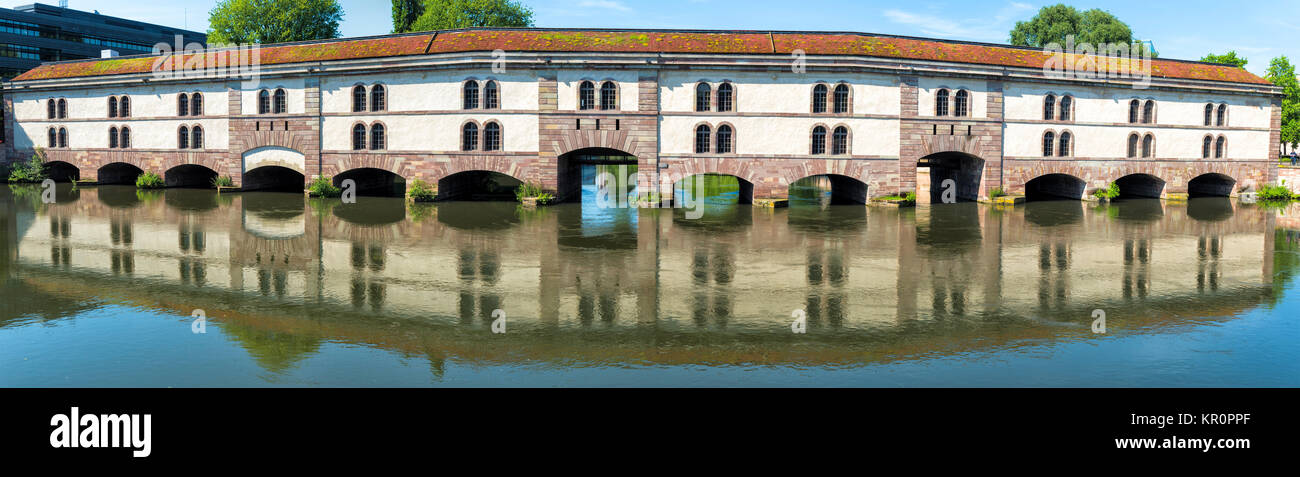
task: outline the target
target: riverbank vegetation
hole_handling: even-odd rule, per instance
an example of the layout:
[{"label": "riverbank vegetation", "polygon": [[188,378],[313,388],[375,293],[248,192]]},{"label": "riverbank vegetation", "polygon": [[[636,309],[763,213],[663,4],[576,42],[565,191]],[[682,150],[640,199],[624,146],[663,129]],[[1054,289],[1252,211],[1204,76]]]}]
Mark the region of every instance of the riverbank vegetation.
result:
[{"label": "riverbank vegetation", "polygon": [[437,191],[427,183],[420,179],[414,179],[407,194],[410,199],[415,202],[432,202],[436,199]]},{"label": "riverbank vegetation", "polygon": [[341,196],[342,190],[338,187],[334,186],[330,177],[322,176],[314,179],[308,187],[308,193],[310,197],[321,198],[337,198]]},{"label": "riverbank vegetation", "polygon": [[1111,182],[1103,188],[1096,190],[1093,194],[1097,199],[1109,200],[1118,198],[1120,194],[1120,189],[1117,183]]},{"label": "riverbank vegetation", "polygon": [[549,204],[555,200],[555,195],[544,190],[541,185],[529,182],[525,182],[515,189],[515,195],[517,200],[522,203],[533,199],[537,205],[544,205]]},{"label": "riverbank vegetation", "polygon": [[136,187],[139,189],[160,189],[165,186],[165,182],[162,177],[155,173],[150,171],[145,171],[138,176],[136,180]]}]

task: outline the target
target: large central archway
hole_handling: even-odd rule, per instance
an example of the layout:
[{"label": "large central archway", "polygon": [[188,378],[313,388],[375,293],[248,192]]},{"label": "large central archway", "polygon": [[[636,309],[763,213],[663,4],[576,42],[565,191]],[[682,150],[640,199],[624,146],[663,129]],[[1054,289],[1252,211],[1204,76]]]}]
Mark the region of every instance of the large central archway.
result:
[{"label": "large central archway", "polygon": [[[629,187],[634,187],[636,182],[628,180],[631,175],[637,173],[638,160],[636,156],[616,149],[594,147],[575,150],[558,157],[557,200],[566,202],[583,200],[583,186],[588,185],[596,185],[597,178],[601,176],[607,177],[612,174],[616,179],[615,185],[629,184]],[[599,186],[611,186],[607,181],[602,181]]]},{"label": "large central archway", "polygon": [[305,188],[305,155],[299,151],[277,146],[267,146],[245,152],[242,157],[243,178],[240,186],[245,190],[300,192]]},{"label": "large central archway", "polygon": [[917,165],[917,199],[919,203],[939,204],[944,202],[945,184],[950,179],[954,188],[952,197],[957,202],[969,202],[978,200],[981,194],[982,179],[985,161],[977,156],[961,152],[950,151],[935,153],[921,158]]}]

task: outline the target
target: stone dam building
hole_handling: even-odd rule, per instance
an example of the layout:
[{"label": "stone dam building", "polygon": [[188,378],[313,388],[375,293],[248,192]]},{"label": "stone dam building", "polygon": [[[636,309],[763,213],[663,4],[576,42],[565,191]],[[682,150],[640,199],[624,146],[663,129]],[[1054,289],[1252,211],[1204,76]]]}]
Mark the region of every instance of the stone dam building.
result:
[{"label": "stone dam building", "polygon": [[[355,179],[362,194],[400,195],[415,178],[436,185],[441,198],[473,197],[485,183],[533,182],[570,201],[578,196],[583,163],[636,164],[643,189],[671,193],[674,181],[702,173],[738,177],[742,202],[781,203],[793,182],[812,176],[829,176],[835,200],[850,202],[915,191],[921,201],[939,201],[941,185],[952,178],[958,200],[986,199],[994,190],[1036,198],[1081,199],[1114,182],[1125,196],[1162,198],[1185,195],[1233,196],[1279,180],[1273,146],[1279,142],[1280,92],[1271,83],[1240,68],[1198,62],[1151,59],[1149,87],[1137,88],[1138,78],[1058,78],[1043,71],[1051,57],[1040,49],[857,33],[726,31],[475,29],[260,46],[257,80],[234,74],[179,74],[173,63],[146,56],[46,63],[4,84],[4,161],[25,161],[40,147],[55,178],[105,184],[130,183],[145,170],[159,174],[169,186],[207,186],[213,177],[226,176],[245,190],[299,190],[314,178]],[[218,53],[185,56],[182,66],[213,59]]]}]

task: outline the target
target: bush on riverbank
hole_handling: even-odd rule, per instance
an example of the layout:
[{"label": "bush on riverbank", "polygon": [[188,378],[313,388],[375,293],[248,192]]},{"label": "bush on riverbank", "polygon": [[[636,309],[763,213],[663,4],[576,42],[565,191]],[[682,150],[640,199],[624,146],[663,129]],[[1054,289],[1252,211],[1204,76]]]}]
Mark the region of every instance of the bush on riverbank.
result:
[{"label": "bush on riverbank", "polygon": [[1114,199],[1120,196],[1120,191],[1119,186],[1115,183],[1111,181],[1106,187],[1099,189],[1092,194],[1099,199]]},{"label": "bush on riverbank", "polygon": [[1280,185],[1265,185],[1258,191],[1257,196],[1259,200],[1277,202],[1294,200],[1298,197],[1289,190],[1284,184]]},{"label": "bush on riverbank", "polygon": [[438,192],[427,183],[420,179],[416,179],[412,181],[408,196],[413,202],[433,202]]},{"label": "bush on riverbank", "polygon": [[228,176],[219,176],[212,179],[211,184],[214,188],[229,187],[234,187],[233,179]]},{"label": "bush on riverbank", "polygon": [[1007,194],[1003,188],[999,187],[991,190],[989,194],[990,198],[996,198],[1006,196]]},{"label": "bush on riverbank", "polygon": [[24,163],[15,163],[10,166],[9,170],[5,176],[10,183],[39,183],[48,178],[44,164],[45,160],[45,154],[43,148],[38,147],[30,160]]},{"label": "bush on riverbank", "polygon": [[162,177],[155,173],[150,171],[145,171],[136,178],[136,187],[139,189],[160,189],[164,187],[165,183]]},{"label": "bush on riverbank", "polygon": [[515,191],[516,199],[523,203],[527,199],[535,199],[538,205],[543,205],[551,203],[555,199],[554,195],[544,190],[540,185],[532,183],[525,183],[517,187]]},{"label": "bush on riverbank", "polygon": [[308,189],[309,197],[337,198],[341,196],[341,189],[333,185],[331,177],[321,176],[313,180]]}]

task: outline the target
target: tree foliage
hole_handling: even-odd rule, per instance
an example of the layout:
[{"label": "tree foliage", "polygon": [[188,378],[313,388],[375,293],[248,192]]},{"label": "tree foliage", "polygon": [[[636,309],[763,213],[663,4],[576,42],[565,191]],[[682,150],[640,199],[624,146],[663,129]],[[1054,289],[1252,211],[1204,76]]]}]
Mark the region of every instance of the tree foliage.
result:
[{"label": "tree foliage", "polygon": [[410,27],[409,31],[421,31],[481,27],[529,27],[533,25],[533,10],[517,1],[509,0],[424,0],[423,12]]},{"label": "tree foliage", "polygon": [[1089,43],[1095,46],[1115,44],[1135,44],[1131,28],[1109,12],[1098,9],[1092,9],[1081,12],[1074,7],[1063,4],[1042,7],[1031,20],[1017,22],[1010,34],[1010,43],[1019,46],[1043,47],[1051,43],[1066,44],[1069,36],[1073,35],[1075,44]]},{"label": "tree foliage", "polygon": [[210,12],[208,42],[216,44],[276,43],[334,38],[340,37],[339,24],[343,16],[343,11],[337,0],[221,0]]},{"label": "tree foliage", "polygon": [[1215,54],[1211,53],[1204,56],[1200,61],[1230,65],[1243,68],[1249,61],[1243,57],[1239,57],[1235,51],[1229,51],[1224,54]]},{"label": "tree foliage", "polygon": [[392,0],[392,9],[393,33],[403,33],[411,31],[411,28],[415,22],[425,11],[424,4],[424,0]]},{"label": "tree foliage", "polygon": [[1283,96],[1281,110],[1281,144],[1295,144],[1300,142],[1300,83],[1297,79],[1295,66],[1291,64],[1288,57],[1280,56],[1272,60],[1265,75],[1266,79],[1283,90]]}]

